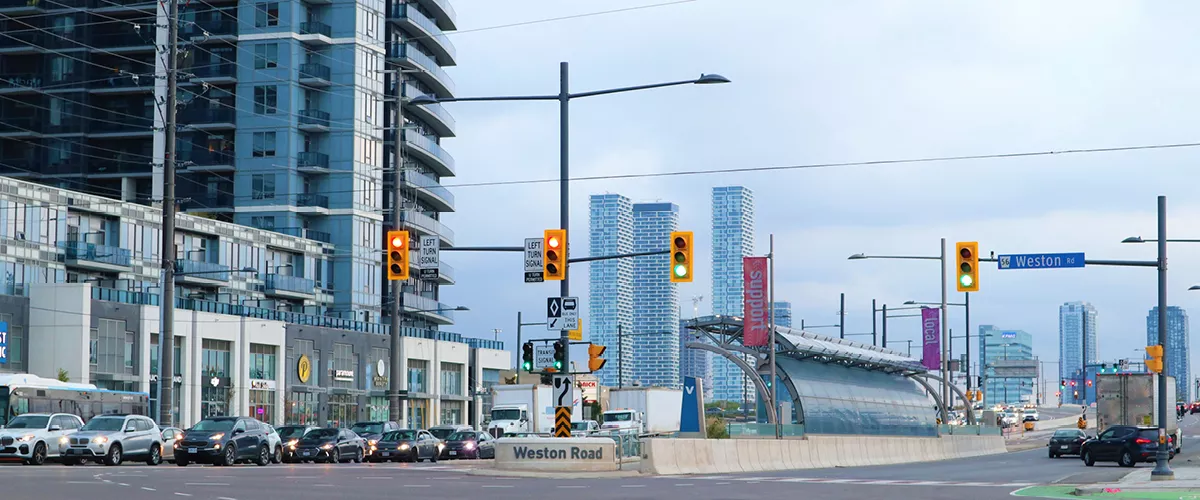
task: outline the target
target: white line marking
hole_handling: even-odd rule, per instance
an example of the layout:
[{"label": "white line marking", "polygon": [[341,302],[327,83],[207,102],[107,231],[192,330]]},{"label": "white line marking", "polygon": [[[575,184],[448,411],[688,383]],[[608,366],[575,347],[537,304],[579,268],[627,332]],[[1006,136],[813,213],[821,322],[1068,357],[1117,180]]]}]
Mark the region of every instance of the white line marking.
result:
[{"label": "white line marking", "polygon": [[106,479],[101,480],[105,483],[112,483],[112,481],[107,479]]},{"label": "white line marking", "polygon": [[406,487],[421,488],[427,488],[432,486],[430,485],[424,485],[412,484],[408,484],[404,486]]},{"label": "white line marking", "polygon": [[647,485],[632,484],[628,484],[626,485],[621,485],[622,488],[642,488],[646,486]]},{"label": "white line marking", "polygon": [[126,483],[116,483],[121,486],[125,486],[127,487],[130,485]]},{"label": "white line marking", "polygon": [[237,499],[229,497],[218,497],[218,500],[237,500]]},{"label": "white line marking", "polygon": [[141,487],[142,490],[149,491],[156,491],[156,489],[147,487]]},{"label": "white line marking", "polygon": [[98,484],[94,481],[67,481],[64,483],[69,484]]},{"label": "white line marking", "polygon": [[174,495],[187,497],[191,497],[192,495],[190,494],[178,492],[174,492]]},{"label": "white line marking", "polygon": [[675,486],[677,487],[690,486],[694,486],[694,483],[676,483]]},{"label": "white line marking", "polygon": [[717,482],[716,485],[728,485],[731,483],[727,482]]},{"label": "white line marking", "polygon": [[229,483],[184,483],[185,486],[229,486]]},{"label": "white line marking", "polygon": [[481,485],[481,487],[486,488],[512,488],[515,486],[511,485]]},{"label": "white line marking", "polygon": [[588,488],[588,486],[578,485],[561,485],[557,488],[564,489],[579,489]]},{"label": "white line marking", "polygon": [[906,485],[914,486],[922,486],[943,485],[951,484],[944,481],[916,481],[918,482],[906,483]]}]

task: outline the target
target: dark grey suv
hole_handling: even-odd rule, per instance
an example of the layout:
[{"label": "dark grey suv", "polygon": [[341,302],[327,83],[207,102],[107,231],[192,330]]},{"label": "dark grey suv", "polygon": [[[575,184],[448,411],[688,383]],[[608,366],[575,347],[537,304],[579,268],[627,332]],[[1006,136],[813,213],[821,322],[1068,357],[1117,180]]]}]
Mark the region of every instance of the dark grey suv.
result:
[{"label": "dark grey suv", "polygon": [[261,466],[271,464],[271,453],[267,428],[256,419],[244,417],[211,417],[201,421],[186,431],[182,439],[175,443],[175,463],[181,467],[193,462],[226,466],[245,461],[251,461]]}]

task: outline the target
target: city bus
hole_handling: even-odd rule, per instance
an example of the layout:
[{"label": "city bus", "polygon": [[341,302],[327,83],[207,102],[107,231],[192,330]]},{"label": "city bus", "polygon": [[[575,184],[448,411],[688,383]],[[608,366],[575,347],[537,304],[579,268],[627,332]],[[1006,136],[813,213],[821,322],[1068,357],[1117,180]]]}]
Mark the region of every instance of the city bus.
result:
[{"label": "city bus", "polygon": [[28,413],[68,413],[77,415],[86,422],[96,415],[117,414],[148,415],[149,393],[129,392],[100,389],[91,384],[68,383],[27,374],[0,375],[0,427],[5,426],[12,417]]}]

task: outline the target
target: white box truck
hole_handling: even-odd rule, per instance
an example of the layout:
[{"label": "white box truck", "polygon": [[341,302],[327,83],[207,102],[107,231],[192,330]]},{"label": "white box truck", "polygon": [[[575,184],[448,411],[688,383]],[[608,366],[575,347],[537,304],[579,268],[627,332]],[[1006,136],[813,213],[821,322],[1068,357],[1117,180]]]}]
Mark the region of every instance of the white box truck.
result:
[{"label": "white box truck", "polygon": [[[554,428],[555,406],[552,386],[533,384],[493,386],[493,401],[487,431],[496,437],[521,433],[552,433]],[[582,420],[582,406],[580,400],[577,396],[573,402],[572,420]]]},{"label": "white box truck", "polygon": [[609,409],[602,414],[601,430],[627,430],[636,429],[639,434],[660,434],[676,432],[680,430],[682,402],[682,390],[659,388],[624,388],[622,389],[612,389],[609,394]]},{"label": "white box truck", "polygon": [[[1158,375],[1153,373],[1122,373],[1118,374],[1096,374],[1096,411],[1098,432],[1102,432],[1109,427],[1116,425],[1151,426],[1158,426]],[[1177,453],[1182,447],[1182,437],[1175,414],[1176,408],[1176,383],[1174,377],[1166,377],[1167,385],[1167,434],[1173,437]]]}]

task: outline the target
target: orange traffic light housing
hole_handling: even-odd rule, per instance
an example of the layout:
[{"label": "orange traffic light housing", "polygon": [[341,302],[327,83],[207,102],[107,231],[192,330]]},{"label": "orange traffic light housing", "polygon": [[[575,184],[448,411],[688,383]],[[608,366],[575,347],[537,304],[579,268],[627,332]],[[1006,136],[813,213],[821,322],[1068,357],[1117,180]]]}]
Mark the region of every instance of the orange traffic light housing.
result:
[{"label": "orange traffic light housing", "polygon": [[692,282],[694,277],[693,268],[693,231],[677,231],[670,234],[670,282],[677,283]]},{"label": "orange traffic light housing", "polygon": [[560,281],[565,280],[567,264],[567,235],[564,229],[548,229],[544,231],[543,250],[543,279],[549,281]]},{"label": "orange traffic light housing", "polygon": [[410,243],[409,232],[404,230],[392,230],[387,232],[386,272],[388,281],[401,281],[409,279],[409,247]]},{"label": "orange traffic light housing", "polygon": [[1154,373],[1161,373],[1164,368],[1163,359],[1164,353],[1162,345],[1153,345],[1145,347],[1145,351],[1148,357],[1145,363],[1147,370]]},{"label": "orange traffic light housing", "polygon": [[607,360],[600,357],[606,350],[606,346],[594,344],[589,344],[588,351],[589,359],[588,364],[590,372],[596,372],[602,369],[606,365]]},{"label": "orange traffic light housing", "polygon": [[956,245],[956,258],[957,262],[956,271],[956,281],[957,291],[962,292],[979,292],[979,272],[978,267],[979,259],[977,242],[958,242]]}]

